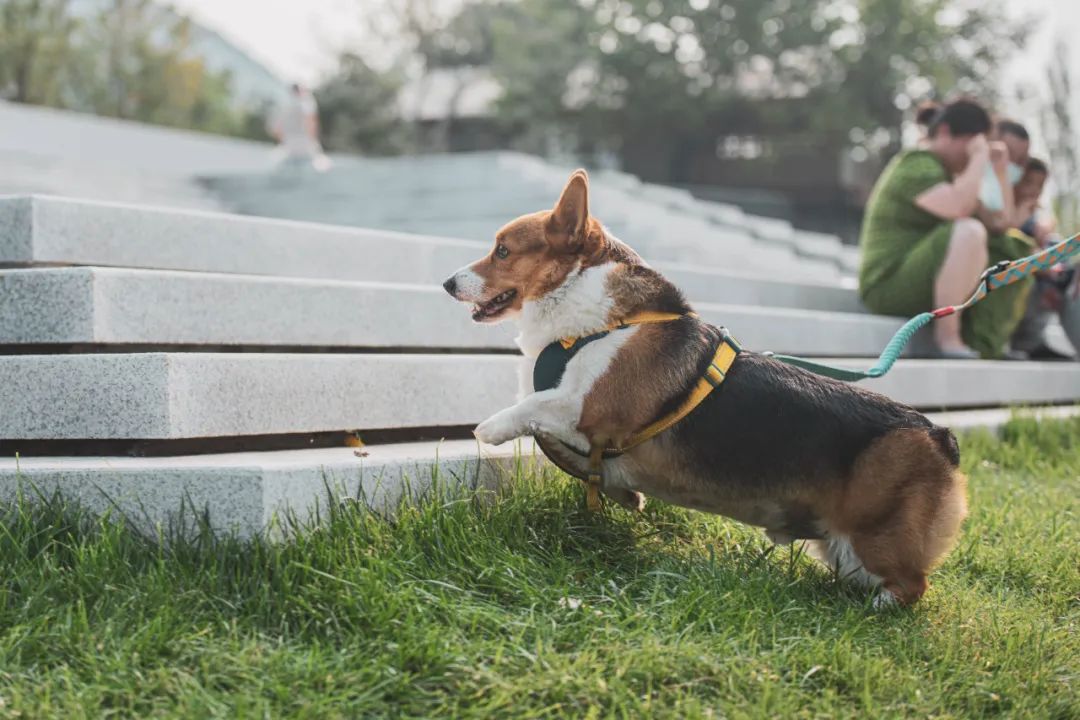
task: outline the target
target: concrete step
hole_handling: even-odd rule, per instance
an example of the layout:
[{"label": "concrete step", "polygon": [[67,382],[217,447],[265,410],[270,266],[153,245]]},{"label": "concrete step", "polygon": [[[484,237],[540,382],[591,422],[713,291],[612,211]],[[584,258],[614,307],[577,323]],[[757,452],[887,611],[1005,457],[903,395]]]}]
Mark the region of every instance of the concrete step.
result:
[{"label": "concrete step", "polygon": [[[380,194],[367,201],[357,197],[323,193],[306,187],[294,192],[246,197],[226,196],[223,200],[231,210],[244,214],[300,221],[316,220],[354,227],[381,229],[425,235],[489,241],[506,222],[520,215],[548,207],[551,203],[547,195],[531,200],[521,200],[494,193],[463,196],[455,203],[453,197],[430,200],[422,196],[407,198],[385,198]],[[592,207],[615,234],[653,261],[672,260],[734,267],[786,276],[811,273],[827,277],[839,277],[840,271],[834,258],[801,256],[789,247],[758,243],[749,235],[733,229],[717,226],[698,218],[641,206],[619,205],[621,211],[609,212],[604,208],[614,206],[598,200]]]},{"label": "concrete step", "polygon": [[[463,426],[474,424],[511,403],[517,394],[520,357],[483,355],[405,355],[182,353],[0,356],[0,408],[0,439],[164,439],[312,433],[347,430]],[[1065,363],[904,360],[885,377],[862,384],[920,408],[935,409],[1074,402],[1080,399],[1080,364]],[[835,360],[858,369],[870,366],[871,360]]]},{"label": "concrete step", "polygon": [[[437,286],[277,278],[259,276],[80,267],[0,270],[0,345],[51,344],[98,344],[355,347],[390,348],[515,349],[513,324],[477,325],[468,318],[468,311]],[[904,320],[863,314],[699,302],[695,306],[707,321],[728,327],[753,346],[788,353],[864,356],[878,354]],[[686,271],[685,278],[696,281],[694,289],[715,296],[738,297],[749,283],[707,288],[710,276]]]},{"label": "concrete step", "polygon": [[[329,279],[438,284],[452,271],[489,251],[491,241],[475,242],[305,223],[196,212],[188,212],[36,196],[0,199],[0,264],[67,264],[251,274]],[[804,262],[781,269],[782,257],[757,252],[758,272],[732,261],[717,268],[707,260],[707,254],[688,245],[689,261],[675,267],[646,252],[645,257],[686,287],[692,298],[722,303],[748,303],[852,311],[860,310],[855,293],[832,274],[820,275]],[[761,290],[751,287],[762,280]]]},{"label": "concrete step", "polygon": [[0,439],[168,439],[308,433],[354,429],[389,429],[470,425],[490,415],[515,397],[517,357],[485,355],[415,355],[137,353],[125,354],[0,356],[0,408]]},{"label": "concrete step", "polygon": [[833,311],[847,313],[868,313],[859,298],[854,280],[837,280],[831,282],[809,272],[801,272],[792,277],[778,277],[772,274],[738,271],[734,269],[720,270],[689,263],[656,262],[651,264],[681,289],[688,298],[701,301],[752,306],[774,306]]},{"label": "concrete step", "polygon": [[66,162],[75,160],[83,166],[94,166],[104,170],[143,171],[150,175],[186,178],[201,174],[263,171],[272,166],[272,145],[207,133],[182,130],[50,108],[0,101],[0,153],[10,152],[29,153]]},{"label": "concrete step", "polygon": [[[317,512],[325,515],[330,503],[358,501],[380,512],[392,511],[403,498],[418,497],[430,489],[435,478],[445,487],[488,488],[512,478],[515,469],[545,462],[528,438],[496,448],[465,440],[366,446],[360,458],[352,448],[335,448],[151,458],[113,457],[0,458],[0,499],[11,501],[19,491],[30,498],[58,493],[92,511],[118,513],[148,535],[169,527],[184,534],[198,531],[198,521],[205,517],[213,530],[249,537],[267,532],[274,538],[288,531],[287,517],[309,523]],[[959,429],[987,428],[994,431],[1014,416],[1011,410],[979,410],[929,414],[936,423]],[[1080,406],[1040,408],[1025,412],[1040,418],[1076,417],[1080,412]]]},{"label": "concrete step", "polygon": [[0,264],[74,264],[358,280],[439,283],[453,270],[489,251],[491,244],[278,220],[270,221],[225,214],[185,211],[37,196],[0,199]]},{"label": "concrete step", "polygon": [[[342,224],[466,238],[486,238],[511,217],[551,206],[569,171],[528,156],[462,153],[451,156],[421,156],[388,160],[372,165],[348,165],[315,176],[278,174],[208,179],[208,183],[227,206],[240,213],[291,219],[329,221]],[[730,237],[738,237],[752,265],[761,253],[777,256],[768,261],[773,268],[799,259],[821,263],[816,272],[843,269],[834,250],[819,251],[828,242],[839,245],[837,238],[826,235],[800,242],[786,224],[787,237],[780,245],[756,242],[753,227],[735,207],[697,200],[685,190],[646,183],[604,182],[604,173],[595,180],[589,203],[597,217],[620,232],[628,242],[659,257],[693,260],[688,254],[664,252],[660,249],[682,247],[708,253],[720,246],[731,250]]]},{"label": "concrete step", "polygon": [[[461,153],[385,159],[371,163],[344,163],[327,173],[296,175],[284,173],[213,178],[206,181],[226,205],[239,212],[263,216],[322,221],[467,238],[485,238],[510,217],[551,206],[570,170],[533,157],[510,153]],[[849,275],[857,266],[835,236],[794,230],[788,222],[748,216],[732,206],[700,200],[684,189],[643,182],[622,173],[595,173],[590,203],[597,216],[610,225],[621,225],[624,239],[653,253],[653,243],[666,245],[694,244],[708,248],[716,243],[713,232],[720,227],[765,251],[783,251],[790,260],[800,257],[836,271]],[[671,226],[696,224],[692,232],[679,231]]]},{"label": "concrete step", "polygon": [[430,490],[435,478],[446,487],[490,488],[520,463],[541,461],[531,453],[532,442],[493,448],[470,441],[446,441],[367,446],[360,458],[352,448],[334,448],[150,458],[120,457],[0,458],[0,501],[11,502],[20,491],[29,498],[52,496],[55,492],[95,513],[118,512],[138,529],[152,536],[165,527],[185,535],[197,531],[200,519],[208,518],[213,530],[250,537],[269,530],[272,537],[287,533],[289,518],[308,522],[316,512],[326,513],[330,504],[358,500],[379,511],[392,511],[404,497],[416,497]]},{"label": "concrete step", "polygon": [[257,346],[458,349],[516,349],[511,325],[479,325],[471,321],[466,307],[452,300],[440,286],[282,278],[249,275],[77,267],[0,270],[0,345],[55,344]]}]

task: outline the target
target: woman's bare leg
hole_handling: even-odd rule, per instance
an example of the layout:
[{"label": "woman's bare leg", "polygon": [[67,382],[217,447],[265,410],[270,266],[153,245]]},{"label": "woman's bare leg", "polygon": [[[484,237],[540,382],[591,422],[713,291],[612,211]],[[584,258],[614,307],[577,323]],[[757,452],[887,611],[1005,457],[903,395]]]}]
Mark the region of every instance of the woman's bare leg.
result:
[{"label": "woman's bare leg", "polygon": [[[974,290],[981,275],[988,263],[987,230],[978,220],[971,218],[955,220],[946,256],[935,281],[934,290],[934,307],[940,307],[959,304],[965,301]],[[933,327],[935,340],[941,350],[947,352],[970,352],[961,335],[961,317],[959,313],[936,320]]]}]

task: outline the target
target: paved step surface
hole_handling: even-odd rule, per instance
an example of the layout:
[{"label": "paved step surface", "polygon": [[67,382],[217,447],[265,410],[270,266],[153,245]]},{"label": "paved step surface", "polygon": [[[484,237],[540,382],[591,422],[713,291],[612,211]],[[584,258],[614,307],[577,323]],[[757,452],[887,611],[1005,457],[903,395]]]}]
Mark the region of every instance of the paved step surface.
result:
[{"label": "paved step surface", "polygon": [[370,231],[310,223],[263,220],[223,214],[185,211],[34,196],[0,199],[0,264],[66,264],[168,269],[354,280],[358,279],[439,283],[453,270],[489,251],[490,243],[419,237],[384,231]]},{"label": "paved step surface", "polygon": [[150,535],[160,528],[188,534],[197,529],[200,517],[208,516],[212,529],[248,537],[269,531],[278,537],[288,530],[287,517],[306,522],[318,511],[325,512],[329,503],[356,500],[378,510],[393,510],[401,499],[428,491],[435,477],[448,486],[489,487],[508,475],[515,463],[540,461],[531,453],[532,442],[492,449],[469,440],[369,446],[359,458],[352,448],[337,448],[150,458],[116,457],[0,459],[0,500],[10,501],[20,492],[31,498],[56,492],[96,513],[116,512]]},{"label": "paved step surface", "polygon": [[[180,211],[34,196],[0,201],[0,263],[54,263],[225,272],[342,279],[373,279],[416,282],[440,282],[454,269],[490,251],[490,232],[482,242],[410,235],[381,230],[361,230],[337,226],[249,218],[232,215]],[[772,257],[767,249],[755,254],[759,271],[766,272],[781,256]]]},{"label": "paved step surface", "polygon": [[[348,430],[472,425],[513,402],[518,390],[518,366],[529,361],[515,356],[475,355],[404,355],[192,353],[137,353],[82,355],[32,355],[0,357],[0,408],[0,439],[162,439],[264,435]],[[1002,405],[1060,403],[1080,400],[1080,364],[1062,363],[901,360],[887,376],[863,385],[925,410]],[[845,366],[866,368],[871,360],[835,360]]]},{"label": "paved step surface", "polygon": [[[331,173],[292,173],[275,166],[276,156],[270,145],[36,107],[0,102],[0,193],[39,192],[185,207],[214,208],[224,199],[249,213],[487,239],[496,227],[514,215],[551,206],[571,168],[514,152],[465,153],[376,159],[339,157]],[[596,172],[593,203],[605,221],[620,228],[644,249],[656,238],[661,246],[680,246],[711,254],[717,244],[716,225],[740,232],[727,236],[750,240],[750,221],[735,207],[696,200],[686,191],[643,182],[623,172]],[[820,262],[819,273],[846,268],[831,255],[800,253],[810,263]],[[795,257],[788,251],[772,261],[774,272],[787,272],[781,266]],[[673,228],[680,223],[696,228],[690,233]],[[785,250],[797,248],[803,240],[796,236]],[[201,188],[192,183],[196,175],[205,181]],[[669,255],[657,250],[655,259]],[[460,223],[482,218],[487,222]]]},{"label": "paved step surface", "polygon": [[356,429],[452,426],[474,424],[515,398],[517,358],[485,355],[406,355],[134,353],[124,354],[0,356],[0,408],[0,439],[54,439],[191,438],[294,433]]},{"label": "paved step surface", "polygon": [[[327,279],[439,284],[454,270],[489,252],[491,243],[409,235],[298,222],[259,219],[221,214],[179,211],[36,196],[0,199],[0,264],[64,264],[248,274]],[[703,260],[675,265],[645,256],[696,300],[725,303],[774,305],[854,312],[862,310],[853,287],[800,266],[783,278],[766,268],[757,271],[736,265],[711,266]]]},{"label": "paved step surface", "polygon": [[264,171],[272,166],[272,145],[251,141],[48,108],[0,101],[0,154],[13,152],[49,158],[76,159],[85,166],[92,165],[103,169],[144,170],[156,176],[189,177],[201,173]]},{"label": "paved step surface", "polygon": [[[439,286],[293,279],[253,276],[81,267],[0,271],[0,344],[93,344],[287,346],[395,348],[513,349],[514,324],[478,325],[470,320],[467,307],[450,299]],[[722,303],[696,303],[696,308],[708,322],[729,327],[747,346],[788,353],[870,356],[880,351],[903,322],[899,319],[868,315]],[[709,286],[706,274],[685,272],[693,290],[705,294],[739,295],[739,289],[722,284]]]},{"label": "paved step surface", "polygon": [[[467,238],[487,238],[511,217],[552,206],[570,170],[515,153],[459,153],[450,155],[386,159],[375,163],[343,163],[326,174],[256,175],[209,178],[207,182],[224,205],[244,214],[334,223]],[[795,268],[811,269],[816,275],[850,275],[857,262],[852,259],[853,248],[843,248],[836,237],[812,233],[796,233],[787,222],[752,219],[730,206],[698,200],[685,190],[640,182],[617,173],[598,173],[592,180],[590,210],[621,237],[654,259],[714,261],[726,257],[747,267],[782,274],[795,274]]]}]

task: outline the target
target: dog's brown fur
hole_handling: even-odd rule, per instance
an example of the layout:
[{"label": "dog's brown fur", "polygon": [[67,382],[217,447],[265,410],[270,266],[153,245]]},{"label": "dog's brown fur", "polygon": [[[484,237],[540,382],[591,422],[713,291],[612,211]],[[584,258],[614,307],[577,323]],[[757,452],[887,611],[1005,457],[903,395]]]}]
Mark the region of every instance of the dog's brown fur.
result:
[{"label": "dog's brown fur", "polygon": [[830,507],[822,508],[831,525],[851,538],[852,545],[867,570],[883,578],[884,584],[902,603],[909,604],[919,599],[928,587],[927,574],[953,546],[960,525],[966,514],[966,477],[952,466],[925,431],[901,428],[879,438],[857,457],[850,480],[828,498]]},{"label": "dog's brown fur", "polygon": [[[604,464],[604,492],[628,507],[641,508],[644,492],[677,504],[726,515],[764,528],[779,542],[808,538],[827,556],[829,539],[846,538],[865,572],[881,579],[882,586],[903,604],[915,602],[928,589],[927,575],[953,545],[966,511],[965,478],[957,469],[958,455],[953,437],[910,408],[858,387],[816,376],[752,353],[744,353],[730,369],[726,382],[687,417],[657,437]],[[493,252],[468,268],[482,278],[488,299],[514,289],[514,303],[498,315],[519,312],[524,303],[541,299],[560,288],[574,272],[604,266],[609,268],[603,294],[611,309],[595,332],[643,311],[687,314],[691,309],[679,292],[626,246],[609,236],[588,211],[588,182],[583,171],[572,174],[554,210],[523,216],[499,230]],[[587,389],[575,428],[591,445],[620,446],[635,433],[677,407],[709,363],[720,339],[716,330],[691,316],[676,321],[638,327]],[[561,439],[534,428],[545,451],[562,467],[581,478],[586,475],[585,447],[570,453]]]}]

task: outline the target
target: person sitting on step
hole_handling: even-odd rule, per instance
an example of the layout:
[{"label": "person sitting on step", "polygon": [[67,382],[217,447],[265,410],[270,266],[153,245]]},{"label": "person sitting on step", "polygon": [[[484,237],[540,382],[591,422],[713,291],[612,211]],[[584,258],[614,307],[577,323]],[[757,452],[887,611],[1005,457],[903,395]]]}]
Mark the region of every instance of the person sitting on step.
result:
[{"label": "person sitting on step", "polygon": [[[919,148],[904,151],[893,158],[876,183],[867,206],[861,237],[862,261],[859,276],[859,294],[869,310],[882,314],[910,316],[939,307],[962,304],[975,289],[984,269],[997,262],[1025,257],[1035,249],[1020,237],[1004,233],[989,233],[983,223],[972,216],[979,210],[979,195],[987,165],[993,166],[1004,187],[1012,188],[1007,181],[1008,151],[1004,144],[987,140],[992,123],[989,112],[975,100],[963,98],[921,113],[926,123],[927,137]],[[935,321],[932,329],[940,358],[1000,357],[1020,319],[1031,281],[1026,279],[995,291],[973,308]]]},{"label": "person sitting on step", "polygon": [[[1012,350],[1019,358],[1037,360],[1070,360],[1080,355],[1080,272],[1077,268],[1059,265],[1048,271],[1037,273],[1034,288],[1029,297],[1025,313],[1011,340]],[[1038,158],[1029,158],[1023,174],[1014,187],[1013,192],[1020,222],[1019,229],[1036,240],[1040,247],[1047,247],[1062,240],[1056,229],[1056,223],[1053,217],[1039,208],[1038,203],[1049,176],[1049,166]],[[1058,315],[1067,336],[1077,355],[1068,355],[1052,348],[1046,340],[1045,331],[1054,314]]]}]

